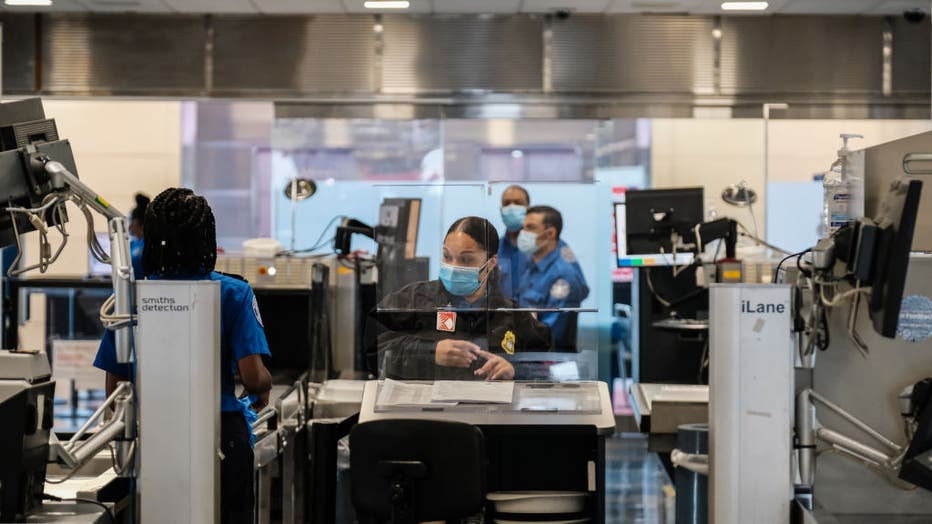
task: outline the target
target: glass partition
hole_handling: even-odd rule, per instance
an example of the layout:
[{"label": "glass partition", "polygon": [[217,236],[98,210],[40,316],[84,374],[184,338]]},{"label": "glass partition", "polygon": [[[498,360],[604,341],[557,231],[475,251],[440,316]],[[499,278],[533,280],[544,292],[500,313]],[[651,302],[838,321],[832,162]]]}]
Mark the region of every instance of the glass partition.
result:
[{"label": "glass partition", "polygon": [[[359,267],[334,254],[337,227],[351,219],[374,228],[371,235],[352,235],[352,258],[370,261],[397,260],[399,248],[403,262],[379,266],[377,278],[367,270],[356,285],[377,282],[377,303],[412,281],[438,282],[446,230],[459,218],[471,216],[486,218],[502,242],[512,249],[510,257],[496,251],[498,274],[510,274],[514,281],[500,293],[518,309],[537,309],[518,316],[537,316],[545,326],[553,317],[574,319],[576,328],[566,335],[561,323],[554,322],[560,342],[553,342],[539,351],[518,351],[511,358],[535,378],[569,379],[608,378],[613,303],[626,276],[615,266],[612,201],[627,188],[649,184],[651,127],[649,120],[408,120],[282,118],[269,120],[266,144],[254,140],[255,133],[236,130],[242,124],[257,130],[258,112],[234,102],[192,103],[185,134],[193,145],[186,160],[185,183],[205,192],[216,208],[220,245],[228,252],[240,251],[243,238],[271,236],[296,255],[327,258],[344,280]],[[519,183],[530,197],[528,206],[546,206],[559,213],[563,224],[553,257],[574,266],[588,293],[577,293],[578,285],[566,278],[520,292],[520,278],[526,266],[518,261],[517,237],[523,222],[508,234],[502,211],[505,189]],[[377,226],[403,220],[403,202],[418,200],[419,218],[415,242],[396,245],[386,253],[387,239]],[[251,161],[235,160],[240,171],[251,171],[250,184],[216,171],[223,147],[250,152]],[[310,181],[305,199],[290,198],[287,191],[295,179]],[[573,300],[554,306],[547,298],[567,294]],[[351,337],[335,351],[354,353]],[[225,199],[232,190],[238,200]]]},{"label": "glass partition", "polygon": [[[505,183],[459,184],[430,184],[372,185],[369,192],[379,198],[378,221],[374,223],[374,235],[379,241],[374,260],[378,270],[378,305],[370,320],[376,331],[367,328],[367,351],[377,358],[381,377],[412,380],[457,379],[579,380],[597,378],[598,329],[592,316],[598,312],[598,287],[592,284],[591,276],[599,273],[596,257],[578,258],[571,244],[580,246],[584,253],[598,253],[597,202],[599,188],[594,184],[528,184],[519,188]],[[519,227],[510,232],[503,222],[503,197],[517,190],[523,199],[534,194]],[[522,271],[513,289],[503,278],[520,267]]]}]

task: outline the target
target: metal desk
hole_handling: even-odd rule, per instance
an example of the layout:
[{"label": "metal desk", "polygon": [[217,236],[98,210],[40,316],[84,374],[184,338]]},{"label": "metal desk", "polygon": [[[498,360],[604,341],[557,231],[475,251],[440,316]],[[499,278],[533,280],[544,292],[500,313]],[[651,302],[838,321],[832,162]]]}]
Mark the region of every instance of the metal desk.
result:
[{"label": "metal desk", "polygon": [[110,524],[111,520],[102,507],[91,503],[63,501],[61,502],[44,502],[40,511],[30,514],[27,518],[26,523],[71,524]]},{"label": "metal desk", "polygon": [[636,422],[640,431],[648,435],[648,451],[662,453],[672,451],[675,447],[678,428],[681,424],[704,423],[708,422],[709,389],[706,385],[652,384],[636,383],[631,385],[630,399]]}]

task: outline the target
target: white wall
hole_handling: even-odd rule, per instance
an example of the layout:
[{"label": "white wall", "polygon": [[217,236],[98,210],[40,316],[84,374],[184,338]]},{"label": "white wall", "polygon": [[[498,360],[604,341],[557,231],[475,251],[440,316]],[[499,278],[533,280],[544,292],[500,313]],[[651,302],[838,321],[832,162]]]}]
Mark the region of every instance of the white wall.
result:
[{"label": "white wall", "polygon": [[[652,186],[659,187],[704,186],[707,209],[714,207],[719,214],[734,217],[749,227],[751,220],[747,210],[731,207],[720,200],[720,193],[727,186],[745,179],[760,196],[764,196],[763,170],[763,119],[654,119],[652,123]],[[768,178],[770,182],[811,181],[814,173],[826,171],[835,159],[841,143],[839,133],[856,133],[864,135],[865,139],[854,139],[851,144],[852,149],[859,149],[926,131],[932,129],[932,121],[898,120],[771,120],[769,124]],[[763,234],[765,197],[753,209]]]},{"label": "white wall", "polygon": [[836,157],[836,153],[842,144],[839,133],[852,133],[864,135],[864,139],[852,139],[848,146],[853,149],[860,149],[932,130],[932,121],[924,120],[777,120],[770,123],[769,136],[769,177],[771,181],[810,181],[814,173],[826,171]]},{"label": "white wall", "polygon": [[[122,212],[128,214],[134,205],[133,196],[138,190],[152,197],[165,188],[181,184],[181,103],[172,101],[100,100],[43,100],[46,116],[55,119],[60,137],[66,138],[71,142],[79,177]],[[74,206],[69,205],[68,231],[71,236],[61,258],[48,270],[47,275],[85,275],[88,270],[88,252],[84,237],[86,226],[83,216]],[[37,240],[35,232],[26,235],[27,264],[36,262]],[[95,215],[95,230],[105,232],[107,227],[102,216]],[[55,232],[49,232],[50,240],[56,247],[60,239]],[[27,276],[40,276],[36,270]]]}]

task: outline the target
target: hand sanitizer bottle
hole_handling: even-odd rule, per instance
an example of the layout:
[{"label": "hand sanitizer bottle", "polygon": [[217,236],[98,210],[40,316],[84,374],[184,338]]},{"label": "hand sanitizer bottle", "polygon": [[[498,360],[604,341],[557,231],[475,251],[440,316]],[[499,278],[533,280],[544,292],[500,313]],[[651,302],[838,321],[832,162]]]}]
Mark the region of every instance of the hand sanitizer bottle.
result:
[{"label": "hand sanitizer bottle", "polygon": [[860,134],[840,134],[844,144],[838,151],[838,157],[824,177],[823,181],[824,199],[824,231],[826,236],[830,236],[852,219],[857,219],[863,208],[863,180],[852,173],[849,165],[851,154],[848,144],[849,138],[864,138]]}]

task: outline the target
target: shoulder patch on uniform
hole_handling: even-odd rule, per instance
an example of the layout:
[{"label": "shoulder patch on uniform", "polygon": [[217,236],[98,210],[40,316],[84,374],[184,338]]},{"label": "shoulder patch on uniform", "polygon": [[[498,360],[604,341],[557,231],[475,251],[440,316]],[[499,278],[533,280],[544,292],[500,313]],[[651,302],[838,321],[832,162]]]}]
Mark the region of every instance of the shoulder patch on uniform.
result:
[{"label": "shoulder patch on uniform", "polygon": [[264,328],[264,324],[262,320],[259,308],[257,299],[255,295],[253,295],[252,300],[252,308],[255,316],[260,325],[260,326]]},{"label": "shoulder patch on uniform", "polygon": [[576,259],[575,255],[569,246],[563,246],[560,251],[561,256],[566,262],[571,263],[575,263]]},{"label": "shoulder patch on uniform", "polygon": [[562,300],[568,297],[570,293],[571,289],[570,285],[565,279],[561,278],[555,281],[552,285],[550,289],[550,296],[557,300]]}]

